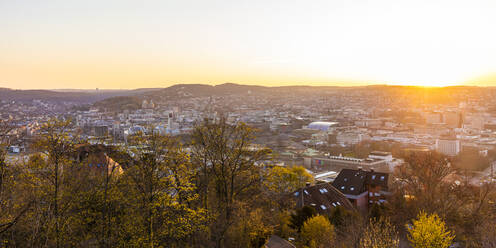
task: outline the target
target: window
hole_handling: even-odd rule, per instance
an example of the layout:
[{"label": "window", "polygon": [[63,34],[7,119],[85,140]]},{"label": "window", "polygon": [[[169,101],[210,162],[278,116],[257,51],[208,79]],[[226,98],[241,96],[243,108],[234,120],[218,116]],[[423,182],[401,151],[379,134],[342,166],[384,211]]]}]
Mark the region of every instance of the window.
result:
[{"label": "window", "polygon": [[341,190],[344,190],[345,188],[345,186],[341,186]]},{"label": "window", "polygon": [[372,180],[375,180],[376,176],[377,175],[372,175]]},{"label": "window", "polygon": [[341,205],[341,204],[338,200],[337,205]]},{"label": "window", "polygon": [[326,209],[325,205],[320,205],[320,206],[322,210],[326,210],[327,208]]},{"label": "window", "polygon": [[334,203],[331,204],[335,207],[338,206]]},{"label": "window", "polygon": [[297,192],[294,193],[295,196],[298,196],[299,194],[298,190]]},{"label": "window", "polygon": [[386,176],[381,176],[380,179],[382,181],[384,181],[385,177]]},{"label": "window", "polygon": [[344,178],[344,181],[347,182],[348,180],[348,178]]},{"label": "window", "polygon": [[309,194],[307,190],[304,190],[304,193],[308,195]]}]

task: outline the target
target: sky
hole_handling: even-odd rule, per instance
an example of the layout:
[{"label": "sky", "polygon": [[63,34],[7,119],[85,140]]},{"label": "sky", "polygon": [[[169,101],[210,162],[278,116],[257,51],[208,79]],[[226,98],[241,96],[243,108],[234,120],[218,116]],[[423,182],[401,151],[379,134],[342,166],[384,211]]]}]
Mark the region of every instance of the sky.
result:
[{"label": "sky", "polygon": [[372,84],[389,84],[439,86],[467,84],[485,86],[496,85],[496,1],[492,0],[314,0],[310,1],[290,0],[179,0],[175,1],[47,0],[0,0],[0,87],[20,89],[105,89],[164,87],[179,83],[221,84],[226,82],[274,86],[283,85],[331,85],[348,86]]}]

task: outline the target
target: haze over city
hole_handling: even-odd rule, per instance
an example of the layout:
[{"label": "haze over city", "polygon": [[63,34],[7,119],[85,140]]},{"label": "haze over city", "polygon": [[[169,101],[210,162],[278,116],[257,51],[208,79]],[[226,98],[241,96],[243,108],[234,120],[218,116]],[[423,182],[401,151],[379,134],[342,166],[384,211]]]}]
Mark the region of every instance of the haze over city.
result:
[{"label": "haze over city", "polygon": [[222,84],[226,82],[272,86],[287,85],[329,85],[350,86],[374,84],[415,85],[424,86],[470,85],[495,86],[496,58],[496,34],[494,30],[496,2],[488,0],[464,1],[402,1],[390,0],[368,1],[204,1],[31,1],[0,1],[0,87],[23,89],[55,89],[80,88],[123,89],[153,87],[165,87],[178,83]]}]

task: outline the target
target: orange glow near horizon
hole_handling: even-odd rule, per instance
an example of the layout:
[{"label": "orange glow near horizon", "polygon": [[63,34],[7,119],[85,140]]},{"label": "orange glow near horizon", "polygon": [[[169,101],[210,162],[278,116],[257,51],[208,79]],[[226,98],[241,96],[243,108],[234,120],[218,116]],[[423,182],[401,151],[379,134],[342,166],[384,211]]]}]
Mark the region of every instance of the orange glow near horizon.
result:
[{"label": "orange glow near horizon", "polygon": [[493,12],[496,2],[489,0],[463,1],[459,0],[417,1],[378,0],[373,2],[321,0],[311,1],[256,0],[247,2],[222,0],[206,1],[149,1],[145,3],[121,1],[40,1],[21,0],[0,2],[0,87],[19,89],[62,89],[66,88],[89,89],[124,89],[164,87],[180,83],[221,84],[227,82],[270,86],[293,85],[318,85],[353,86],[377,84],[437,87],[459,85],[496,86],[496,33],[492,31],[496,18]]}]

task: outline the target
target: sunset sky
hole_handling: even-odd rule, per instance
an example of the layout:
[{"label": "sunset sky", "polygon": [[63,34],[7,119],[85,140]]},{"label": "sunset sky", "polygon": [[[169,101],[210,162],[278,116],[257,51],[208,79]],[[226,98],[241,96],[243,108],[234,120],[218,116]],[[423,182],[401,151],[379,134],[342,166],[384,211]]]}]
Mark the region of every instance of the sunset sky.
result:
[{"label": "sunset sky", "polygon": [[288,0],[221,0],[217,1],[201,0],[154,1],[56,0],[42,1],[0,0],[0,87],[23,89],[98,88],[122,89],[127,88],[164,87],[178,83],[199,83],[218,84],[226,82],[267,85],[336,85],[401,84],[431,86],[463,84],[496,85],[496,1],[492,0],[442,0],[314,0],[310,1]]}]

